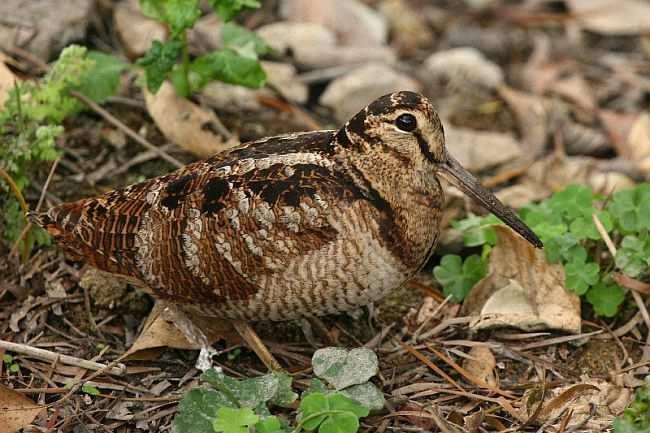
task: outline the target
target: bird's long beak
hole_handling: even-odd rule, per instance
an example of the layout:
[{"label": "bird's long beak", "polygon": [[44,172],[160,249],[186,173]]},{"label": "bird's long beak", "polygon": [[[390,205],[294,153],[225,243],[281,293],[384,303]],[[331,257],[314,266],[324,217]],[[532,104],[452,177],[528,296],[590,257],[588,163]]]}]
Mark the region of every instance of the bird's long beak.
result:
[{"label": "bird's long beak", "polygon": [[533,245],[538,248],[543,248],[543,243],[539,238],[511,209],[507,207],[490,192],[483,187],[476,178],[465,169],[453,157],[448,156],[447,162],[439,165],[441,172],[452,184],[456,186],[469,196],[474,199],[497,216],[505,223]]}]

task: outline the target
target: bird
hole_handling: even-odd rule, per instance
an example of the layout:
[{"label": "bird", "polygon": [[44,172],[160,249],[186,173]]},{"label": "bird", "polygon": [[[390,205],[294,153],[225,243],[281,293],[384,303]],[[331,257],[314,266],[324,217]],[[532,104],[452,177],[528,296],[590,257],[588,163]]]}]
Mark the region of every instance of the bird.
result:
[{"label": "bird", "polygon": [[278,321],[350,311],[377,300],[412,278],[430,260],[439,237],[444,195],[440,180],[444,178],[500,218],[535,247],[542,248],[540,239],[518,216],[481,185],[446,149],[443,125],[430,100],[417,92],[399,91],[379,97],[356,114],[339,129],[286,134],[257,140],[183,167],[173,172],[97,196],[55,206],[43,213],[30,214],[31,221],[43,227],[72,259],[81,260],[103,271],[123,276],[156,297],[205,316],[248,321],[267,320]]}]

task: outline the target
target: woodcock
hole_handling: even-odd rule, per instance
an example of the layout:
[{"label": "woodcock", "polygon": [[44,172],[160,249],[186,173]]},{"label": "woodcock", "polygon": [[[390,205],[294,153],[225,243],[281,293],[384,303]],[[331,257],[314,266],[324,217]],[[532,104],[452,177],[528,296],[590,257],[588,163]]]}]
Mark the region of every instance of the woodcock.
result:
[{"label": "woodcock", "polygon": [[59,205],[42,214],[31,215],[32,220],[45,228],[72,258],[85,261],[105,271],[125,276],[155,296],[208,316],[238,319],[278,320],[340,312],[373,302],[404,283],[426,263],[435,248],[445,198],[438,178],[443,176],[498,216],[537,248],[543,245],[536,235],[509,209],[483,187],[446,150],[442,123],[428,99],[418,94],[402,91],[380,97],[354,116],[341,129],[299,133],[262,139],[185,167],[174,172],[92,198]]}]

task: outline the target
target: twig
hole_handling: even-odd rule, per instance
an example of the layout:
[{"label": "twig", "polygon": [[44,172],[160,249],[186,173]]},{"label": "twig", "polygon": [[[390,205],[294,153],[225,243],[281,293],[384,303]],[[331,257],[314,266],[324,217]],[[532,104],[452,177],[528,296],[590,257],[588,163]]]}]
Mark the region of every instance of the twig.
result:
[{"label": "twig", "polygon": [[185,165],[178,160],[151,143],[139,134],[134,131],[110,113],[84,95],[76,91],[71,91],[70,94],[85,104],[94,111],[116,127],[121,130],[131,138],[139,143],[146,148],[155,152],[163,159],[178,168],[182,167]]},{"label": "twig", "polygon": [[18,201],[22,211],[25,216],[28,211],[28,207],[24,197],[14,181],[8,173],[4,169],[0,167],[0,177],[6,181],[10,188],[12,192]]},{"label": "twig", "polygon": [[610,237],[596,213],[592,213],[592,218],[598,232],[605,243],[612,257],[615,257],[617,250]]},{"label": "twig", "polygon": [[64,364],[71,365],[94,371],[102,371],[119,376],[124,374],[126,370],[126,366],[122,364],[108,368],[108,366],[103,364],[67,355],[59,354],[58,353],[22,344],[0,340],[0,348],[13,352],[22,354],[49,361],[57,360]]}]

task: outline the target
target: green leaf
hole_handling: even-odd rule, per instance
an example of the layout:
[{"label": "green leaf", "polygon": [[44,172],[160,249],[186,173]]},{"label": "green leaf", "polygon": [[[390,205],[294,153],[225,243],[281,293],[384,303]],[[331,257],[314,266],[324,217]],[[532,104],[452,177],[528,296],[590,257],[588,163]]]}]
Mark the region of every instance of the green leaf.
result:
[{"label": "green leaf", "polygon": [[363,406],[371,410],[381,410],[385,404],[385,399],[383,393],[372,382],[367,382],[360,384],[351,386],[338,391],[342,394],[359,403]]},{"label": "green leaf", "polygon": [[557,236],[545,241],[544,249],[545,249],[547,259],[552,263],[568,262],[576,259],[576,257],[582,258],[586,261],[587,254],[586,250],[578,243],[578,240],[574,234],[570,233],[566,233],[562,235]]},{"label": "green leaf", "polygon": [[249,408],[237,408],[237,409],[224,406],[218,409],[217,414],[217,418],[213,423],[213,428],[216,433],[249,433],[250,427],[256,424],[259,420],[259,416],[255,415],[253,411]]},{"label": "green leaf", "polygon": [[228,83],[254,88],[258,88],[264,85],[266,81],[266,75],[260,64],[257,60],[242,56],[230,49],[224,49],[197,58],[189,65],[189,76],[190,86],[193,91],[199,90],[212,80],[219,80]]},{"label": "green leaf", "polygon": [[152,45],[147,54],[136,62],[144,68],[147,86],[148,90],[154,93],[156,93],[174,66],[181,55],[184,44],[179,40],[173,39],[164,43],[157,41],[153,41]]},{"label": "green leaf", "polygon": [[208,0],[208,2],[218,15],[225,21],[230,21],[236,14],[245,9],[254,9],[258,8],[262,5],[259,0]]},{"label": "green leaf", "polygon": [[333,414],[323,421],[319,428],[319,433],[357,433],[359,426],[359,418],[350,412],[345,412],[343,413],[337,413]]},{"label": "green leaf", "polygon": [[164,22],[169,25],[172,32],[172,36],[178,36],[185,30],[192,27],[201,15],[201,11],[199,7],[199,0],[139,0],[141,10],[143,14],[158,21]]},{"label": "green leaf", "polygon": [[314,430],[324,421],[327,416],[326,412],[318,416],[317,414],[325,411],[329,409],[329,406],[327,396],[321,393],[313,393],[303,398],[299,406],[299,419],[304,421],[302,427],[306,430]]},{"label": "green leaf", "polygon": [[75,89],[97,103],[102,103],[115,94],[119,85],[120,74],[128,65],[116,57],[96,51],[89,51],[86,57],[94,62],[92,68],[81,77],[81,82]]},{"label": "green leaf", "polygon": [[457,255],[444,255],[439,265],[434,267],[434,275],[437,280],[443,287],[443,293],[447,296],[452,295],[453,302],[461,302],[467,295],[472,287],[481,279],[487,275],[487,262],[477,255],[472,255],[468,257],[463,261],[461,257]]},{"label": "green leaf", "polygon": [[587,187],[580,185],[571,185],[556,193],[548,200],[548,205],[554,212],[564,216],[569,222],[575,219],[592,213],[593,209],[593,202],[594,196],[592,191]]},{"label": "green leaf", "polygon": [[270,416],[265,418],[259,422],[255,425],[255,429],[256,433],[283,433],[286,431],[282,427],[279,419],[275,416]]},{"label": "green leaf", "polygon": [[314,374],[318,377],[324,380],[338,390],[345,388],[352,385],[364,383],[373,376],[377,374],[378,368],[378,360],[376,355],[372,350],[364,348],[357,348],[349,351],[343,348],[327,347],[316,351],[312,358],[312,363]]},{"label": "green leaf", "polygon": [[100,395],[100,392],[98,388],[92,385],[87,384],[83,384],[81,390],[86,394],[95,396]]},{"label": "green leaf", "polygon": [[9,366],[9,371],[12,373],[17,373],[20,371],[20,367],[19,364],[15,363]]},{"label": "green leaf", "polygon": [[640,232],[644,230],[650,230],[650,184],[645,183],[630,189],[618,191],[614,193],[612,199],[606,208],[611,214],[615,224],[624,234],[631,234]]},{"label": "green leaf", "polygon": [[369,410],[365,407],[359,403],[351,399],[340,393],[334,393],[327,396],[330,411],[331,410],[344,411],[348,411],[352,413],[358,417],[364,417],[369,414]]},{"label": "green leaf", "polygon": [[[241,380],[234,379],[214,370],[210,369],[205,372],[200,378],[209,383],[219,392],[223,394],[223,390],[226,388],[242,407],[256,408],[270,401],[276,404],[285,406],[292,403],[298,397],[291,389],[291,377],[285,373],[272,373],[258,377]],[[229,396],[223,395],[224,400]]]},{"label": "green leaf", "polygon": [[620,247],[617,251],[615,258],[616,266],[620,269],[627,275],[631,277],[636,277],[647,270],[650,263],[650,236],[642,239],[632,235],[629,235],[624,237]]},{"label": "green leaf", "polygon": [[197,388],[188,392],[180,403],[178,415],[174,419],[173,424],[175,433],[214,433],[213,423],[217,416],[217,410],[223,406],[231,407],[233,403],[227,399],[224,395],[216,391],[202,388]]},{"label": "green leaf", "polygon": [[221,39],[224,48],[229,48],[238,51],[243,48],[250,46],[255,58],[266,54],[271,50],[267,43],[255,33],[239,25],[232,23],[226,23],[221,30]]},{"label": "green leaf", "polygon": [[10,364],[13,362],[13,356],[12,356],[8,354],[4,354],[2,358],[3,359],[3,363]]},{"label": "green leaf", "polygon": [[597,264],[593,262],[585,262],[583,258],[577,257],[565,265],[565,282],[567,289],[568,289],[579,295],[584,295],[590,287],[598,282],[599,278],[599,268]]},{"label": "green leaf", "polygon": [[617,313],[619,307],[623,302],[625,298],[625,293],[623,289],[616,284],[607,284],[603,282],[599,282],[588,291],[586,297],[589,303],[591,303],[595,311],[599,316],[612,317]]},{"label": "green leaf", "polygon": [[495,231],[491,228],[495,224],[500,224],[500,220],[495,216],[491,214],[490,215],[483,217],[472,216],[458,221],[452,222],[453,227],[463,232],[463,240],[465,245],[470,247],[479,246],[486,244],[494,246],[497,240]]}]

